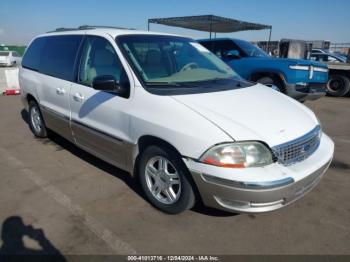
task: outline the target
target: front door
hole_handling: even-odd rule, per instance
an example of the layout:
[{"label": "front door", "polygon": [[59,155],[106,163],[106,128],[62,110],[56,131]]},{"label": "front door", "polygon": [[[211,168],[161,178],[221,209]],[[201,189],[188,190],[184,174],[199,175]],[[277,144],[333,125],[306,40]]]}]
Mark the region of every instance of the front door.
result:
[{"label": "front door", "polygon": [[96,36],[86,36],[82,51],[77,83],[72,84],[70,94],[71,116],[71,126],[77,144],[97,156],[122,168],[126,168],[126,149],[128,148],[129,126],[130,117],[128,113],[130,104],[130,97],[121,97],[112,92],[100,91],[92,88],[92,82],[95,77],[101,75],[113,75],[118,83],[123,78],[127,78],[126,74],[115,50],[111,42],[102,37]]}]

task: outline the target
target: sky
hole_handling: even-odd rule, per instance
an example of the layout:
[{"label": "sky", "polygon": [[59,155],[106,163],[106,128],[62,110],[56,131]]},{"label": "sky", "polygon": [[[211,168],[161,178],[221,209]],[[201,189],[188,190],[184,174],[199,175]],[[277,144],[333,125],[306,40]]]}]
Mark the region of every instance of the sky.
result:
[{"label": "sky", "polygon": [[[125,27],[145,30],[147,26],[147,19],[164,17],[213,14],[246,21],[272,25],[272,40],[279,40],[283,38],[310,40],[329,40],[334,43],[341,42],[350,42],[350,0],[215,0],[129,0],[125,1],[111,0],[61,0],[57,1],[43,0],[2,0],[0,6],[0,44],[27,44],[35,36],[60,27],[76,27],[80,25],[104,25]],[[249,41],[260,40],[268,40],[269,30],[249,31],[226,34],[216,34],[220,37],[232,37],[244,39]],[[150,30],[178,34],[196,38],[208,37],[208,33],[159,25],[152,25]]]}]

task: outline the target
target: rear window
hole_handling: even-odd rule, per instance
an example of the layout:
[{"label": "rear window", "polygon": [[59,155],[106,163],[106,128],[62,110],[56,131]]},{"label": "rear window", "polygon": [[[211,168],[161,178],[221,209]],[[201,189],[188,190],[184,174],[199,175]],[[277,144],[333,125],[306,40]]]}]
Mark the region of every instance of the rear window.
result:
[{"label": "rear window", "polygon": [[46,44],[41,56],[40,63],[40,67],[39,71],[45,74],[66,80],[72,81],[74,76],[74,67],[77,51],[83,36],[77,35],[64,36],[59,36],[47,37]]},{"label": "rear window", "polygon": [[25,68],[38,71],[41,73],[66,80],[72,81],[74,76],[74,67],[76,56],[82,37],[81,35],[64,35],[60,36],[53,36],[36,38],[28,48],[23,58],[22,65]]},{"label": "rear window", "polygon": [[36,38],[31,44],[26,51],[22,62],[22,67],[33,70],[38,71],[39,71],[40,59],[41,53],[43,49],[46,42],[46,38],[44,37],[39,37],[41,38]]},{"label": "rear window", "polygon": [[9,52],[0,52],[0,56],[9,56]]}]

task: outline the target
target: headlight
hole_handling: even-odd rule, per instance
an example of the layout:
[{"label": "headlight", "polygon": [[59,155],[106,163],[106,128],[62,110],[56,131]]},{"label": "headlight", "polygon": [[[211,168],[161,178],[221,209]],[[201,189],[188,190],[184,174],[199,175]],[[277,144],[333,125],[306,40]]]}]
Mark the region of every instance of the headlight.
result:
[{"label": "headlight", "polygon": [[328,68],[314,66],[298,65],[290,65],[289,68],[294,70],[298,70],[309,71],[311,67],[313,71],[320,72],[328,73]]},{"label": "headlight", "polygon": [[264,166],[273,163],[273,159],[271,151],[262,143],[252,141],[254,142],[237,142],[235,143],[218,145],[213,147],[203,154],[203,155],[199,160],[204,163],[221,167],[235,168],[256,167]]},{"label": "headlight", "polygon": [[301,70],[308,71],[309,70],[309,66],[295,65],[290,65],[289,68],[295,70]]}]

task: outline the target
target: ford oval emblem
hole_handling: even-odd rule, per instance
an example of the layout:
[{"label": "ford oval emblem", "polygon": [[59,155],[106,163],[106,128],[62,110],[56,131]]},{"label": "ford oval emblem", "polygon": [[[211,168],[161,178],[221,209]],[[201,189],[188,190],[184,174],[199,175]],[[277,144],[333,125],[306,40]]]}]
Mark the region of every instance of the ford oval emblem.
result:
[{"label": "ford oval emblem", "polygon": [[305,152],[309,151],[311,146],[309,145],[311,144],[306,144],[303,148],[303,150],[301,151]]}]

